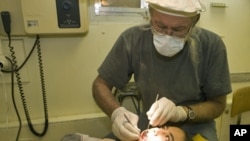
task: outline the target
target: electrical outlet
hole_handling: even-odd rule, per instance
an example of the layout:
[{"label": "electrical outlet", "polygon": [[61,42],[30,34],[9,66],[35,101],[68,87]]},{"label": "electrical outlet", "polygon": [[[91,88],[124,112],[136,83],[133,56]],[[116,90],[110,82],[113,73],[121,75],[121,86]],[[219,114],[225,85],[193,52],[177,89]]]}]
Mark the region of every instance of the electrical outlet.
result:
[{"label": "electrical outlet", "polygon": [[[25,60],[26,56],[24,45],[24,39],[14,39],[14,37],[11,41],[11,45],[14,49],[15,54],[18,67],[24,60]],[[10,51],[9,44],[8,46],[9,43],[8,39],[1,39],[1,43],[0,41],[2,47],[3,55],[8,57],[8,58],[12,59]],[[29,67],[25,66],[19,71],[21,78],[22,82],[29,82],[28,72],[28,68]],[[5,73],[4,74],[4,78],[6,83],[10,83],[11,82],[10,75]],[[1,84],[3,82],[1,81],[0,81]]]}]

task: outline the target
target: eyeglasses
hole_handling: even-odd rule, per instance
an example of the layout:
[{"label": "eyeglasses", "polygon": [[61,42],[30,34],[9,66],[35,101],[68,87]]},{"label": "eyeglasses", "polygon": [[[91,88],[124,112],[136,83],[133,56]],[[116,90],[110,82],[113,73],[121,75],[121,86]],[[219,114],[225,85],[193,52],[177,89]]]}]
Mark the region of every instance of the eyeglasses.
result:
[{"label": "eyeglasses", "polygon": [[168,30],[170,29],[159,27],[152,25],[151,28],[153,34],[164,36],[164,35],[168,35],[176,37],[184,37],[188,34],[191,29],[191,27],[187,28],[175,29],[175,28]]}]

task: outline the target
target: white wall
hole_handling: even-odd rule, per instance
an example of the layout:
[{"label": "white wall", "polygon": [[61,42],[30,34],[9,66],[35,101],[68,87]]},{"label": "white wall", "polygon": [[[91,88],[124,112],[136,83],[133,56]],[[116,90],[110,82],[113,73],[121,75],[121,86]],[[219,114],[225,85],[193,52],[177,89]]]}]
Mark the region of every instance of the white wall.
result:
[{"label": "white wall", "polygon": [[[97,74],[97,69],[119,34],[126,28],[131,26],[131,24],[111,23],[95,24],[90,24],[89,31],[86,36],[60,37],[45,37],[41,36],[41,47],[43,55],[43,59],[48,102],[49,118],[53,119],[51,125],[48,135],[46,135],[44,140],[47,140],[47,136],[51,137],[52,132],[51,129],[55,129],[55,131],[61,131],[61,137],[66,130],[67,132],[73,131],[84,123],[87,127],[83,127],[86,133],[99,137],[103,136],[108,132],[110,128],[106,129],[100,129],[97,127],[101,127],[98,122],[90,121],[85,117],[92,116],[92,118],[104,117],[100,110],[93,100],[91,93],[91,85]],[[36,51],[32,56],[26,67],[28,75],[23,77],[27,81],[23,84],[28,106],[32,120],[39,124],[43,123],[42,99],[39,76]],[[1,104],[0,117],[1,127],[0,134],[6,135],[6,107],[5,95],[2,94],[3,87],[0,84],[0,106]],[[7,84],[7,92],[9,109],[8,113],[9,127],[17,126],[17,118],[11,102],[11,96],[9,84]],[[22,46],[23,41],[25,53],[26,55],[31,48],[34,41],[34,37],[13,37],[13,43]],[[26,121],[24,114],[23,109],[17,87],[15,88],[15,96],[22,120]],[[62,118],[71,121],[75,119],[75,115],[77,120],[84,119],[85,122],[75,125],[75,122],[71,122],[63,124],[54,123],[56,119],[60,120]],[[24,132],[22,132],[21,137],[24,138],[34,137],[28,131],[27,126],[24,126]],[[13,135],[17,132],[17,128],[13,129],[10,129],[12,135],[8,137],[13,139]],[[7,48],[6,37],[2,37],[4,46],[2,47]],[[9,81],[10,75],[5,75],[5,81]],[[89,127],[89,122],[99,125],[93,125],[93,127]],[[0,141],[3,137],[5,140],[7,136],[0,136]],[[16,52],[17,56],[21,56],[20,52]],[[87,132],[85,130],[89,128],[93,128]],[[57,139],[61,138],[56,133]],[[22,62],[22,60],[18,60],[18,62]],[[67,118],[67,116],[71,116],[71,118]],[[25,72],[21,74],[27,74]]]},{"label": "white wall", "polygon": [[[97,74],[97,69],[115,40],[120,33],[124,29],[128,27],[128,25],[106,24],[91,24],[90,27],[89,32],[86,36],[60,37],[45,37],[41,36],[41,47],[43,55],[43,59],[47,92],[50,114],[52,116],[73,115],[71,114],[94,113],[99,112],[99,110],[93,101],[91,93],[91,84]],[[40,84],[36,52],[35,51],[27,65],[28,73],[28,83],[24,83],[24,90],[28,99],[26,100],[31,107],[37,107],[38,101],[40,101]],[[30,50],[35,38],[24,37],[24,46],[26,53]],[[34,110],[34,114],[40,117],[40,110]],[[114,31],[113,27],[117,27]]]},{"label": "white wall", "polygon": [[[93,100],[91,93],[91,84],[97,74],[97,69],[108,52],[119,34],[128,27],[142,23],[139,21],[131,21],[129,17],[124,17],[128,21],[122,22],[108,20],[102,22],[90,21],[89,32],[83,36],[41,36],[41,46],[42,50],[48,103],[49,117],[53,119],[70,116],[77,116],[81,115],[81,119],[85,119],[89,115],[99,117],[103,117],[103,114],[99,115],[101,112]],[[208,2],[207,12],[203,13],[199,25],[203,27],[209,28],[221,35],[227,46],[230,68],[231,72],[250,72],[249,60],[250,44],[250,28],[249,24],[250,20],[250,0],[224,0],[228,6],[227,8],[210,8]],[[27,81],[24,85],[24,90],[31,117],[34,120],[43,118],[42,106],[42,102],[38,69],[37,58],[36,54],[33,54],[26,67],[26,71],[22,73]],[[2,129],[6,129],[7,106],[8,108],[8,123],[16,124],[17,119],[11,101],[10,85],[6,84],[7,90],[8,104],[3,93],[3,85],[0,84],[0,124]],[[22,48],[24,52],[17,52],[17,56],[27,55],[33,44],[35,38],[31,36],[13,37],[13,43]],[[16,101],[21,114],[22,119],[25,120],[24,113],[17,88],[15,92]],[[7,48],[6,36],[1,37],[3,48]],[[26,134],[21,136],[25,138],[31,134]],[[5,75],[5,80],[9,79],[9,75]],[[100,134],[93,133],[91,134],[100,136]],[[19,58],[17,62],[23,62]],[[73,130],[75,126],[69,128]],[[2,140],[3,136],[0,136],[0,140]],[[238,83],[232,85],[238,85]]]},{"label": "white wall", "polygon": [[[249,53],[250,43],[250,28],[249,24],[250,20],[250,7],[249,9],[250,1],[248,0],[208,0],[207,11],[201,16],[200,26],[210,29],[216,32],[221,35],[227,47],[228,51],[228,55],[231,73],[246,72],[250,72],[250,66],[248,62],[250,59]],[[221,8],[209,7],[209,2],[215,2],[219,2],[226,3],[227,7],[225,8]]]}]

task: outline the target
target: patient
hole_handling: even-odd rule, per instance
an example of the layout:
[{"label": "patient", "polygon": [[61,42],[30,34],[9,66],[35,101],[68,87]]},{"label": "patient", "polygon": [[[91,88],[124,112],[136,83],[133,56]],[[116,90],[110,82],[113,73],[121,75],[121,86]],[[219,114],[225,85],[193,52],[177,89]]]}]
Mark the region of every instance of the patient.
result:
[{"label": "patient", "polygon": [[187,134],[180,128],[172,126],[165,126],[161,128],[151,128],[147,130],[145,130],[141,133],[139,141],[186,141],[190,140]]},{"label": "patient", "polygon": [[[145,130],[141,133],[139,141],[191,141],[191,140],[184,130],[183,130],[180,128],[173,126],[164,126],[164,127],[157,128],[159,127],[152,128]],[[99,138],[89,137],[88,135],[76,133],[75,134],[71,134],[65,135],[61,141],[115,141],[115,140],[108,138],[101,139]]]}]

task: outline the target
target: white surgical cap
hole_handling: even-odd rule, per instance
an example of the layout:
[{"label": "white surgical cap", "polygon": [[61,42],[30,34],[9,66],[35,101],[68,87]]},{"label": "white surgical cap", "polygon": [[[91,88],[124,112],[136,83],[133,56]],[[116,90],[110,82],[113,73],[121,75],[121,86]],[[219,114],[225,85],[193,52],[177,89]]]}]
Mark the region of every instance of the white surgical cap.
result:
[{"label": "white surgical cap", "polygon": [[191,17],[196,15],[204,11],[205,11],[205,5],[203,0],[146,0],[146,1],[149,5],[149,6],[157,11],[162,13],[167,14],[178,16],[187,17]]}]

